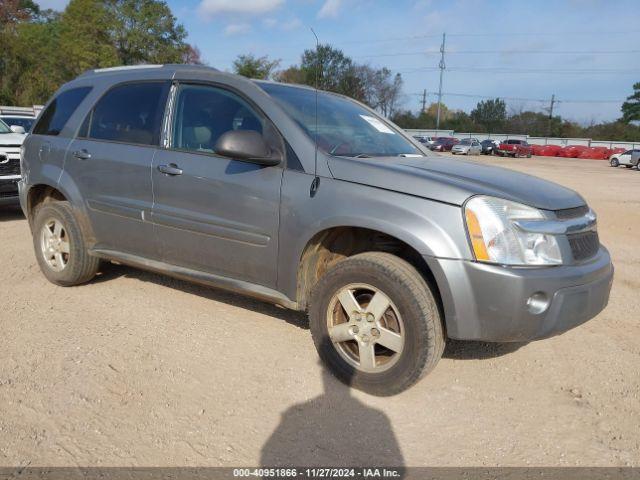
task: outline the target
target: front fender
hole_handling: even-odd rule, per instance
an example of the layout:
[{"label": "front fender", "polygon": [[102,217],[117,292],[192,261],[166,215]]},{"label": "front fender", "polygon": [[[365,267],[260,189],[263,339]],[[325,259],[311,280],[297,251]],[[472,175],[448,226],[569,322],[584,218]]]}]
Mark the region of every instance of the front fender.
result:
[{"label": "front fender", "polygon": [[315,197],[309,196],[309,187],[313,176],[287,170],[283,181],[281,209],[280,242],[278,269],[278,288],[292,299],[296,298],[298,269],[303,252],[311,240],[320,232],[337,227],[358,227],[382,232],[406,243],[423,256],[444,258],[471,259],[460,207],[387,190],[323,177]]}]

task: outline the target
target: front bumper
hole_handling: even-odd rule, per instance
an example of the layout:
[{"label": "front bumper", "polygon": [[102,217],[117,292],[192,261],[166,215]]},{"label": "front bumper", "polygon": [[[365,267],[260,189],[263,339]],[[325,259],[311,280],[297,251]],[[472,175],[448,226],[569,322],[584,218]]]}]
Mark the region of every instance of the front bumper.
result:
[{"label": "front bumper", "polygon": [[[426,258],[432,268],[442,296],[448,337],[456,339],[500,342],[536,340],[560,334],[593,318],[607,306],[614,270],[608,251],[601,246],[598,254],[587,262],[577,265],[540,268],[512,268],[460,260]],[[534,294],[547,298],[548,304],[544,310],[539,312],[527,303]]]},{"label": "front bumper", "polygon": [[14,205],[18,205],[19,203],[18,185],[19,177],[14,178],[0,177],[0,206]]}]

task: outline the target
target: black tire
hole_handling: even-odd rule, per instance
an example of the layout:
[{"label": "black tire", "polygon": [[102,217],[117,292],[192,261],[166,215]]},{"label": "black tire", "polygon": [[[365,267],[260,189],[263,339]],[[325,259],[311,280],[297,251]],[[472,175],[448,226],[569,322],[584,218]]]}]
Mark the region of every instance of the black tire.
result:
[{"label": "black tire", "polygon": [[[433,369],[441,357],[445,346],[445,335],[441,315],[430,286],[411,264],[393,255],[381,252],[368,252],[349,257],[332,266],[313,288],[309,310],[311,334],[320,357],[335,376],[347,384],[374,395],[387,396],[396,394],[408,388]],[[387,370],[373,373],[363,372],[343,359],[330,339],[327,317],[332,300],[342,288],[349,284],[368,284],[384,292],[396,307],[404,325],[404,346],[395,363]]]},{"label": "black tire", "polygon": [[618,167],[619,165],[619,163],[618,159],[614,158],[613,157],[610,161],[610,166],[613,167]]},{"label": "black tire", "polygon": [[[33,226],[33,241],[36,258],[42,272],[49,281],[59,286],[73,286],[88,282],[95,276],[99,268],[100,260],[88,254],[83,234],[74,215],[70,204],[65,201],[56,201],[43,204],[35,211]],[[69,245],[69,252],[66,258],[67,262],[63,269],[59,272],[51,268],[45,259],[41,238],[45,224],[53,220],[60,222],[64,226],[65,236]]]}]

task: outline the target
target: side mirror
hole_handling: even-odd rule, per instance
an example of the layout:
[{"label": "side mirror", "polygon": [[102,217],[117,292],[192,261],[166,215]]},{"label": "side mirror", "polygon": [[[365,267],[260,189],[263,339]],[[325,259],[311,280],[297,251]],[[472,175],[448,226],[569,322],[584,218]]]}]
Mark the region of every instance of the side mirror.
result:
[{"label": "side mirror", "polygon": [[10,128],[12,132],[19,134],[25,134],[26,132],[24,128],[24,127],[16,125],[11,125]]},{"label": "side mirror", "polygon": [[272,152],[259,132],[250,130],[233,130],[227,132],[220,136],[214,148],[215,152],[220,155],[264,166],[277,166],[281,161],[281,156],[276,152]]}]

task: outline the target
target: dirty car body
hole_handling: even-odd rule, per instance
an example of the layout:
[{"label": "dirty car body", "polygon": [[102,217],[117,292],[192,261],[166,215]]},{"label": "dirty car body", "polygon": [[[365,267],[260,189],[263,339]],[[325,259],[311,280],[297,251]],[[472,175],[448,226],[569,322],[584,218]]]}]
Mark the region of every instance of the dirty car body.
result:
[{"label": "dirty car body", "polygon": [[[450,338],[491,341],[526,341],[555,335],[595,317],[607,304],[613,273],[609,252],[598,241],[595,215],[580,195],[559,185],[509,170],[439,157],[364,105],[334,94],[318,92],[319,114],[314,111],[316,92],[310,88],[253,81],[199,66],[162,66],[89,72],[62,87],[41,117],[47,118],[49,106],[67,96],[77,104],[65,122],[52,134],[37,124],[25,142],[20,200],[37,237],[38,212],[58,201],[67,203],[78,225],[89,257],[120,262],[239,292],[293,309],[310,310],[326,303],[318,292],[347,265],[353,266],[347,291],[356,296],[355,321],[346,307],[347,322],[331,324],[343,332],[330,338],[339,354],[327,363],[343,361],[363,383],[350,383],[383,395],[407,387],[376,387],[366,383],[373,374],[388,375],[402,367],[403,357],[397,362],[377,357],[381,348],[375,347],[370,368],[359,368],[367,339],[358,333],[357,322],[368,315],[377,291],[385,290],[374,274],[358,278],[354,265],[366,265],[374,251],[401,276],[411,269],[419,278],[414,288],[432,292],[435,305],[432,314],[441,324],[442,335]],[[126,137],[109,111],[102,112],[101,99],[122,93],[129,84],[140,90],[124,94],[120,101],[152,102],[144,96],[156,91],[158,135],[143,135],[143,127],[126,127]],[[202,111],[188,119],[180,113],[190,105],[206,105],[211,88],[220,102],[235,101],[230,139],[212,139],[213,129]],[[397,319],[396,339],[410,329],[408,307],[403,307],[403,290],[395,297],[387,292],[389,309],[383,314]],[[242,157],[232,149],[248,148],[259,129],[269,149]],[[412,338],[403,336],[390,350],[407,352]],[[385,334],[385,328],[368,327],[372,336]],[[359,301],[357,293],[368,288],[373,292]],[[316,316],[325,323],[325,309]],[[317,134],[312,129],[320,116]]]}]

